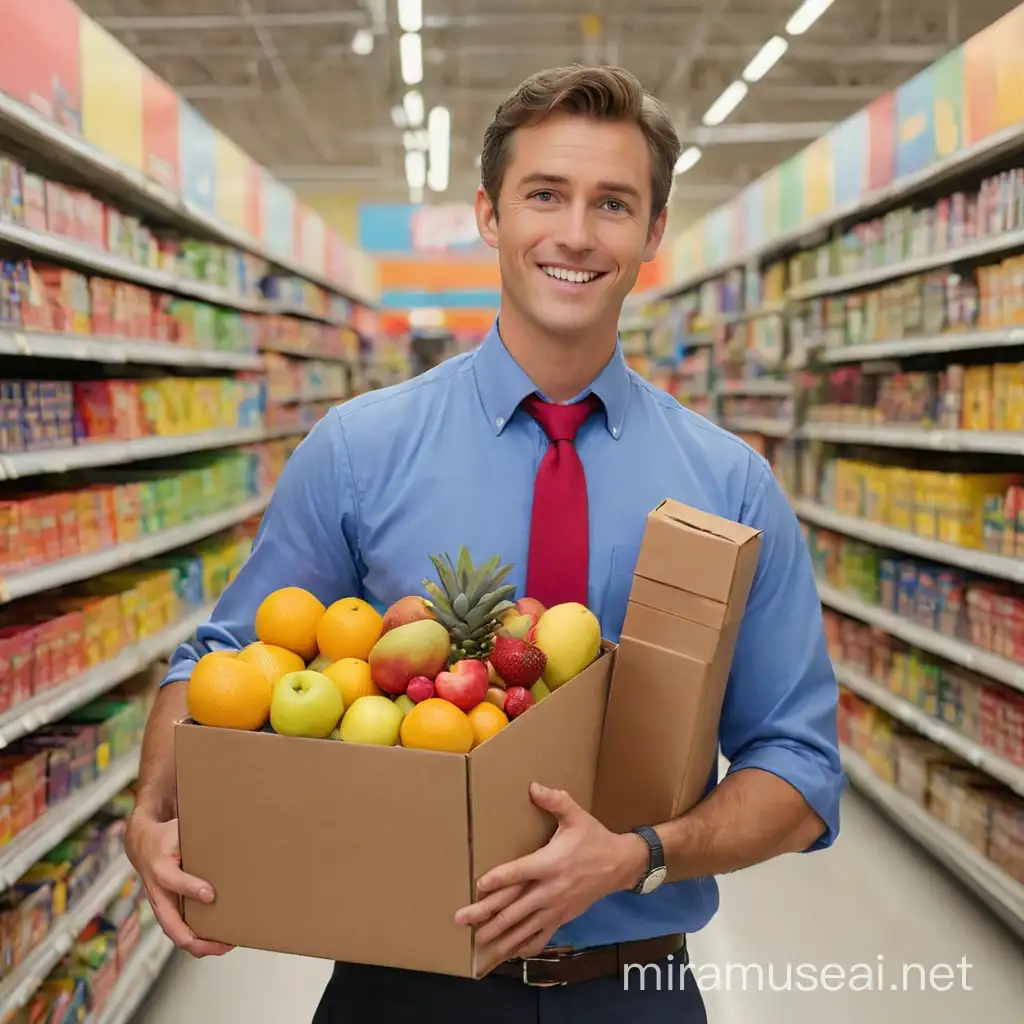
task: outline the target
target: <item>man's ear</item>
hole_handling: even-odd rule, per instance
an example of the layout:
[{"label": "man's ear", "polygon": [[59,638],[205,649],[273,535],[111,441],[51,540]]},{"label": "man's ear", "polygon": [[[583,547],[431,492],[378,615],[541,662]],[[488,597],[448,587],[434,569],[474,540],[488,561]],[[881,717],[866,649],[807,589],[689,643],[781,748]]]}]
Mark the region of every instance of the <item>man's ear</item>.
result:
[{"label": "man's ear", "polygon": [[479,185],[475,199],[475,214],[479,232],[483,240],[494,249],[498,249],[497,220],[497,214],[484,187]]},{"label": "man's ear", "polygon": [[648,239],[642,257],[642,262],[651,262],[655,257],[662,241],[667,223],[668,211],[666,207],[653,222],[649,230]]}]

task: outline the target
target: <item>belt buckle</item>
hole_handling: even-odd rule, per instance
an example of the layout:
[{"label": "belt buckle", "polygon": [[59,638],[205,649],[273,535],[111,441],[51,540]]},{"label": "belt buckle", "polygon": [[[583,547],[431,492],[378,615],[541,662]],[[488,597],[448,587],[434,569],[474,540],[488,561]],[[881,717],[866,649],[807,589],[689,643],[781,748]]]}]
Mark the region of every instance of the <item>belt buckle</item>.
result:
[{"label": "belt buckle", "polygon": [[527,986],[543,988],[554,987],[560,987],[568,984],[564,981],[532,981],[529,976],[529,964],[537,962],[559,962],[564,957],[556,956],[536,956],[538,957],[521,958],[522,970],[522,983]]}]

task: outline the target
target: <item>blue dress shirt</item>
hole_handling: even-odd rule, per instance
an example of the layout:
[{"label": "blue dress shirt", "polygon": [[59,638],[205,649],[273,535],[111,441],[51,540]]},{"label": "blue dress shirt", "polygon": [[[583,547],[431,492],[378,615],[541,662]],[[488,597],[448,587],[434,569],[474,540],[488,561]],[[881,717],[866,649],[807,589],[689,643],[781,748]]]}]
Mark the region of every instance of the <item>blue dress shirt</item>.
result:
[{"label": "blue dress shirt", "polygon": [[[275,588],[293,585],[308,589],[326,604],[346,596],[361,596],[382,610],[403,595],[422,592],[421,578],[433,575],[428,556],[467,546],[477,562],[496,554],[516,565],[508,580],[524,595],[534,477],[548,442],[539,425],[517,406],[537,389],[507,351],[495,326],[480,347],[399,385],[360,396],[333,409],[317,424],[287,462],[262,521],[249,558],[194,638],[176,650],[165,682],[187,679],[198,654],[220,647],[240,647],[255,640],[253,621],[258,604]],[[720,745],[732,771],[758,767],[794,785],[827,826],[814,848],[829,846],[838,832],[840,799],[844,785],[836,727],[837,688],[823,634],[820,605],[809,556],[796,518],[765,460],[739,439],[696,415],[628,369],[620,347],[590,388],[602,400],[606,414],[590,417],[576,441],[587,476],[590,513],[589,603],[609,640],[618,641],[648,512],[666,497],[764,531],[762,552],[743,621],[721,716]],[[713,877],[664,885],[648,896],[621,892],[604,899],[554,934],[553,944],[581,947],[700,930],[718,910],[718,889]]]}]

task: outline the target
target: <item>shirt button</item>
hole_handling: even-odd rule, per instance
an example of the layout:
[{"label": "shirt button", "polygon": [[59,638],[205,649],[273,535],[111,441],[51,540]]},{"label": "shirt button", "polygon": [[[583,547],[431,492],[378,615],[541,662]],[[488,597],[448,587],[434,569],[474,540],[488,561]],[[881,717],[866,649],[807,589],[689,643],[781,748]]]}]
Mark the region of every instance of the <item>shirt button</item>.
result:
[{"label": "shirt button", "polygon": [[613,426],[612,431],[613,436],[617,437],[619,433],[619,429],[618,427],[614,427]]},{"label": "shirt button", "polygon": [[499,428],[503,427],[505,420],[503,417],[498,417],[496,420],[496,426]]}]

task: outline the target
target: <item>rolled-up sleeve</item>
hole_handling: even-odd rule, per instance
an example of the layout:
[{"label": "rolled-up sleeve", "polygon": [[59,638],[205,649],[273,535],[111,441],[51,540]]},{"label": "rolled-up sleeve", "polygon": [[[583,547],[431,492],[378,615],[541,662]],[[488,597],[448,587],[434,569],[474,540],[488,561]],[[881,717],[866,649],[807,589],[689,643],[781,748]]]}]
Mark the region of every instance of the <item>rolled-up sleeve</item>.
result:
[{"label": "rolled-up sleeve", "polygon": [[356,495],[341,421],[336,409],[330,411],[298,446],[285,465],[261,521],[249,558],[218,600],[209,618],[174,652],[162,685],[188,679],[197,660],[212,650],[239,649],[256,640],[254,625],[256,612],[263,599],[276,589],[291,586],[307,589],[326,605],[341,598],[360,595]]},{"label": "rolled-up sleeve", "polygon": [[762,550],[741,627],[722,711],[719,742],[732,772],[753,768],[769,772],[793,786],[825,824],[825,832],[807,851],[829,847],[838,835],[841,799],[846,783],[840,760],[837,723],[838,689],[825,640],[820,603],[810,557],[796,516],[769,468],[764,464],[755,479],[743,522],[763,531]]}]

